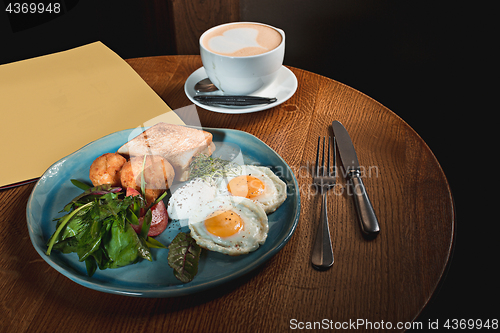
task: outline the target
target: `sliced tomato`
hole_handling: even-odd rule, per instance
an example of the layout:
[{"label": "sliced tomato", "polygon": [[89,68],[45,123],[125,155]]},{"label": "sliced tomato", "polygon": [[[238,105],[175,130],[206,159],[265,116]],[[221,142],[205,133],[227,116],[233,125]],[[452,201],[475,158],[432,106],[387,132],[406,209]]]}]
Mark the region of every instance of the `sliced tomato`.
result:
[{"label": "sliced tomato", "polygon": [[128,187],[127,186],[126,192],[126,196],[134,196],[141,195],[139,194],[141,193],[136,190],[132,188]]},{"label": "sliced tomato", "polygon": [[[155,205],[151,209],[152,215],[152,219],[149,231],[147,236],[153,237],[157,236],[163,232],[166,228],[168,224],[168,215],[166,207],[163,201],[161,201]],[[132,228],[139,234],[142,227],[143,217],[145,213],[144,209],[141,209],[141,211],[138,225],[131,224]],[[127,188],[126,195],[131,196],[141,195],[138,191],[132,188]]]},{"label": "sliced tomato", "polygon": [[152,220],[148,234],[148,236],[153,237],[158,235],[162,233],[166,228],[168,224],[168,215],[166,207],[163,201],[161,201],[155,205],[151,208],[152,212]]}]

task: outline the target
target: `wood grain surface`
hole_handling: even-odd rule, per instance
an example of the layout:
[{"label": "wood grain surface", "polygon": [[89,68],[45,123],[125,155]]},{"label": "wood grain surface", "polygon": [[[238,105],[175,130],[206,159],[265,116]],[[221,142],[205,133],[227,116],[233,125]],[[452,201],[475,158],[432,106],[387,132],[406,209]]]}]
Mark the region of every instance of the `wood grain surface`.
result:
[{"label": "wood grain surface", "polygon": [[[184,55],[199,54],[199,45],[198,41],[203,32],[214,26],[235,21],[239,21],[240,15],[240,5],[239,0],[212,0],[208,1],[190,0],[168,0],[169,10],[167,11],[161,9],[162,7],[160,3],[154,6],[158,8],[158,16],[167,13],[168,19],[172,21],[171,30],[174,30],[176,54]],[[157,20],[165,20],[165,17],[157,17]]]},{"label": "wood grain surface", "polygon": [[[255,135],[281,155],[294,171],[299,183],[301,198],[301,216],[295,233],[279,253],[253,272],[218,288],[188,296],[160,299],[146,299],[107,294],[88,289],[71,281],[54,270],[38,255],[30,243],[25,216],[26,202],[34,185],[30,184],[0,192],[0,211],[3,226],[0,230],[0,311],[2,315],[0,330],[4,332],[50,331],[81,332],[99,331],[122,332],[289,332],[295,323],[318,322],[332,325],[364,320],[367,325],[359,327],[359,331],[383,331],[378,325],[391,323],[392,331],[404,331],[396,325],[415,320],[435,290],[449,258],[455,226],[454,205],[446,178],[434,156],[425,143],[402,119],[373,99],[339,82],[296,68],[291,68],[300,85],[295,95],[283,104],[269,110],[250,114],[232,115],[211,112],[197,108],[202,126],[239,129]],[[315,155],[317,137],[331,134],[331,123],[334,119],[342,122],[350,134],[363,167],[365,184],[381,226],[380,236],[369,242],[361,235],[353,203],[348,194],[343,177],[339,177],[335,190],[329,192],[328,203],[330,228],[335,258],[334,267],[322,273],[311,268],[310,259],[315,232],[319,219],[320,197],[312,193],[309,166]],[[190,74],[201,66],[200,56],[167,56],[132,59],[127,61],[169,106],[177,108],[191,104],[184,93],[183,84]],[[189,124],[191,115],[179,114]]]}]

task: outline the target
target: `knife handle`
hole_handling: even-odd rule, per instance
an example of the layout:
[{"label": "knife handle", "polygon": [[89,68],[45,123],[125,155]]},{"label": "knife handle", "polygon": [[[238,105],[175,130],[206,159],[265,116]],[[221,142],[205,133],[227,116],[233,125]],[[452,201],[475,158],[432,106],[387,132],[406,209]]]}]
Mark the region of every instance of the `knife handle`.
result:
[{"label": "knife handle", "polygon": [[374,239],[378,234],[380,230],[379,224],[371,203],[367,194],[366,189],[361,179],[359,171],[352,171],[349,176],[350,176],[350,183],[354,200],[355,206],[358,216],[360,223],[361,229],[365,238]]}]

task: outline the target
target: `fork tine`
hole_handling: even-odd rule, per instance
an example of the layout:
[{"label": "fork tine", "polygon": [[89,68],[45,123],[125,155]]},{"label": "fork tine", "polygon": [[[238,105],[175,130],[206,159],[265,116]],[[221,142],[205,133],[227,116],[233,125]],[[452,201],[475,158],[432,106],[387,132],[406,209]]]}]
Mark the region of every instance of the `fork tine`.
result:
[{"label": "fork tine", "polygon": [[330,154],[331,142],[331,138],[329,135],[328,142],[327,163],[327,175],[330,176],[331,176],[330,161]]},{"label": "fork tine", "polygon": [[337,138],[333,137],[333,147],[332,151],[333,155],[333,166],[332,177],[336,177],[337,173],[336,160],[336,139]]},{"label": "fork tine", "polygon": [[321,175],[324,177],[325,175],[325,142],[326,138],[324,136],[323,138],[322,155],[321,167],[322,171]]},{"label": "fork tine", "polygon": [[316,168],[314,176],[319,176],[319,162],[320,146],[320,141],[321,137],[318,137],[317,151],[316,160]]}]

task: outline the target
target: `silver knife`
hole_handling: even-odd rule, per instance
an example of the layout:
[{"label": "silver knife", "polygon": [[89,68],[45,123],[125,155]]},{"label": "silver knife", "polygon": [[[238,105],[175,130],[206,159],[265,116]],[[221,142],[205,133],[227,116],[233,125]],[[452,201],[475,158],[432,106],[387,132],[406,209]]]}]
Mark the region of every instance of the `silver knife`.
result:
[{"label": "silver knife", "polygon": [[367,194],[366,189],[361,179],[360,167],[354,146],[348,133],[344,126],[339,121],[334,121],[332,124],[333,131],[335,136],[339,153],[345,172],[347,181],[352,191],[356,209],[362,232],[365,237],[372,239],[376,237],[380,230],[379,224],[371,203]]},{"label": "silver knife", "polygon": [[267,104],[273,103],[278,100],[275,98],[271,98],[255,96],[232,96],[210,95],[199,95],[192,97],[197,101],[203,104],[208,105],[233,106],[247,106]]}]

